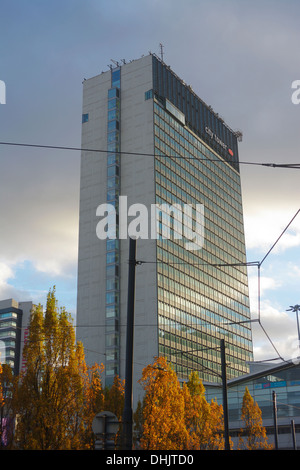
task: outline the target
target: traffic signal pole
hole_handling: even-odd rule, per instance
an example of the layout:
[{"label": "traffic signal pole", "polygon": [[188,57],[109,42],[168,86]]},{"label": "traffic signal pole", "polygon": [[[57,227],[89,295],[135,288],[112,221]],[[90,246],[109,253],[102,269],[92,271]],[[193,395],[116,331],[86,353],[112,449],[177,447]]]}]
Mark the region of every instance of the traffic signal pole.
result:
[{"label": "traffic signal pole", "polygon": [[133,413],[132,409],[133,405],[132,387],[133,377],[133,351],[134,329],[134,317],[135,295],[135,280],[136,258],[136,239],[130,239],[129,246],[129,258],[128,281],[127,317],[126,351],[125,378],[125,395],[124,400],[123,423],[123,444],[124,450],[132,450],[132,429]]},{"label": "traffic signal pole", "polygon": [[225,346],[225,342],[224,339],[221,339],[221,357],[222,377],[222,381],[223,399],[223,403],[224,425],[224,434],[225,446],[225,450],[230,450],[229,431],[228,407],[227,390],[226,364]]}]

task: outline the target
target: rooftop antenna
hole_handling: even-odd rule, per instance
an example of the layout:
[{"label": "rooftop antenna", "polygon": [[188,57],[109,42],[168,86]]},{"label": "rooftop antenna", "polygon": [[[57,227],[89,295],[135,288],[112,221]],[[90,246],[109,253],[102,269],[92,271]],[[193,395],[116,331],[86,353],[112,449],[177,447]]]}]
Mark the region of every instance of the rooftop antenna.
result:
[{"label": "rooftop antenna", "polygon": [[161,59],[163,62],[163,55],[164,57],[163,49],[164,47],[162,43],[160,43],[160,47]]}]

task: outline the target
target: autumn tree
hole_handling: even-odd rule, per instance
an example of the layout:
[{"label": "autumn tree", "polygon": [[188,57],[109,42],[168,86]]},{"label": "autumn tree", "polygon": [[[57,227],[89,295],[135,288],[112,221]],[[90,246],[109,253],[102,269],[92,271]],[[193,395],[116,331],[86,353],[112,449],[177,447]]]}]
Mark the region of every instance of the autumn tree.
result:
[{"label": "autumn tree", "polygon": [[[225,446],[224,437],[224,422],[223,407],[213,400],[211,400],[209,407],[209,415],[208,417],[206,443],[205,450],[224,450]],[[229,436],[229,444],[231,449],[233,446],[233,442]]]},{"label": "autumn tree", "polygon": [[143,424],[144,420],[143,411],[143,404],[141,400],[138,400],[138,402],[135,410],[133,414],[133,441],[135,448],[138,448],[140,444],[140,441],[142,437],[143,433]]},{"label": "autumn tree", "polygon": [[104,394],[104,407],[106,411],[110,411],[115,414],[118,419],[121,420],[123,414],[124,402],[124,389],[125,381],[120,379],[117,374],[114,378],[113,383],[110,387],[106,387]]},{"label": "autumn tree", "polygon": [[184,417],[185,407],[184,399],[180,385],[175,372],[163,357],[157,357],[153,363],[144,368],[140,382],[143,386],[145,392],[143,406],[143,434],[140,442],[142,449],[161,450],[176,450],[185,449],[188,438]]},{"label": "autumn tree", "polygon": [[205,390],[203,385],[198,376],[197,372],[192,372],[187,383],[183,385],[183,392],[185,399],[185,414],[186,426],[188,430],[189,436],[188,449],[199,449],[205,445],[207,429],[206,430],[209,411],[209,406],[205,398]]},{"label": "autumn tree", "polygon": [[70,421],[70,426],[72,438],[72,449],[90,449],[94,448],[94,443],[95,437],[92,428],[92,422],[96,414],[104,409],[104,392],[102,388],[101,375],[104,369],[103,363],[102,365],[95,364],[89,367],[86,365],[84,351],[82,343],[77,343],[75,353],[75,370],[72,393],[74,398],[73,409],[73,417]]},{"label": "autumn tree", "polygon": [[12,369],[9,365],[4,363],[1,367],[0,363],[0,448],[3,447],[7,449],[11,448],[13,444],[13,395],[16,382],[16,379],[13,374]]},{"label": "autumn tree", "polygon": [[15,398],[15,412],[18,418],[15,435],[17,448],[38,450],[91,448],[93,444],[92,440],[91,423],[95,413],[103,400],[100,375],[102,369],[98,367],[88,368],[85,363],[82,344],[75,344],[75,333],[70,314],[66,312],[64,308],[58,309],[54,289],[48,293],[45,314],[41,305],[32,311],[30,320],[28,340],[24,347],[23,354],[26,365],[25,371],[21,373],[19,386]]},{"label": "autumn tree", "polygon": [[262,418],[262,414],[260,409],[258,405],[254,400],[250,393],[248,388],[246,387],[243,399],[241,414],[241,418],[244,424],[243,430],[241,428],[241,433],[239,439],[239,449],[253,450],[262,449],[266,450],[271,448],[267,441],[266,431],[263,425]]},{"label": "autumn tree", "polygon": [[3,424],[2,426],[3,418],[4,402],[3,389],[3,385],[2,387],[3,379],[3,370],[0,362],[0,448],[2,443],[3,429]]},{"label": "autumn tree", "polygon": [[209,404],[205,397],[205,389],[202,382],[199,377],[197,372],[193,371],[190,375],[189,380],[183,387],[183,391],[185,398],[185,410],[186,424],[189,434],[188,449],[207,450],[219,450],[224,448],[223,429],[223,408],[215,402],[213,401]]}]

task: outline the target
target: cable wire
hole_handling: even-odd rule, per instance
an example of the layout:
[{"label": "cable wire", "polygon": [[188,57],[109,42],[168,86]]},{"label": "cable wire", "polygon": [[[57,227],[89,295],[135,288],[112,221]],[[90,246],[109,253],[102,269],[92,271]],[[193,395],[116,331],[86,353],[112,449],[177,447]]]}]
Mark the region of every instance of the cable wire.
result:
[{"label": "cable wire", "polygon": [[200,160],[212,162],[231,163],[235,163],[247,165],[262,166],[274,168],[300,169],[300,163],[279,163],[281,164],[273,163],[254,162],[244,161],[237,161],[229,159],[223,159],[222,157],[213,159],[207,157],[201,158],[193,156],[168,155],[162,154],[157,154],[137,152],[111,151],[101,149],[97,149],[77,147],[61,146],[38,144],[34,144],[11,142],[7,142],[1,141],[0,145],[7,146],[14,146],[47,149],[59,150],[76,151],[85,152],[104,153],[108,154],[109,153],[121,155],[131,155],[136,156],[155,157],[168,158],[189,159]]}]

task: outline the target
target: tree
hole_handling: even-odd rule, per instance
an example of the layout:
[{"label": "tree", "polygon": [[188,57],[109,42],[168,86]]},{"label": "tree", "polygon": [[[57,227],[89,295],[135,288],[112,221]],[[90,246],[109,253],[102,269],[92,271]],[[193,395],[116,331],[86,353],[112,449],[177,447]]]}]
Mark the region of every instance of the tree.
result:
[{"label": "tree", "polygon": [[93,437],[91,429],[91,423],[95,413],[103,401],[103,394],[100,375],[103,367],[99,366],[87,367],[85,363],[83,348],[80,343],[76,345],[75,340],[75,333],[70,314],[66,312],[64,308],[58,309],[54,288],[48,292],[45,314],[41,305],[32,311],[30,320],[28,340],[24,347],[23,354],[26,364],[26,369],[20,375],[20,381],[14,401],[15,412],[18,417],[15,435],[17,448],[39,450],[92,448],[93,444]]},{"label": "tree", "polygon": [[125,380],[121,381],[118,375],[115,375],[113,383],[111,387],[105,389],[104,398],[104,406],[105,410],[110,411],[116,415],[119,420],[121,420],[123,412],[124,404],[124,390]]},{"label": "tree", "polygon": [[82,343],[76,344],[75,361],[75,370],[73,386],[74,405],[73,406],[73,417],[71,421],[72,431],[72,449],[90,449],[94,448],[94,441],[95,437],[92,428],[92,422],[96,414],[104,409],[104,393],[102,388],[101,375],[104,369],[103,364],[99,365],[95,364],[90,367],[86,366],[84,352]]},{"label": "tree", "polygon": [[7,364],[3,363],[2,367],[0,363],[0,448],[3,447],[7,449],[11,448],[13,443],[13,411],[12,407],[13,399],[13,393],[16,382],[16,379],[13,374],[11,367]]},{"label": "tree", "polygon": [[[243,399],[241,414],[241,418],[244,424],[244,428],[241,429],[241,433],[239,439],[239,449],[255,450],[260,449],[271,449],[271,445],[268,444],[267,440],[266,431],[262,423],[262,414],[260,409],[258,405],[254,400],[251,395],[248,388],[246,387]],[[246,438],[242,437],[246,435]]]},{"label": "tree", "polygon": [[200,380],[197,372],[193,371],[190,376],[187,384],[183,386],[183,390],[185,397],[185,407],[186,424],[189,434],[188,449],[205,450],[219,450],[224,448],[223,429],[223,408],[213,401],[209,404],[205,397],[205,389],[201,380]]},{"label": "tree", "polygon": [[124,401],[125,391],[124,389],[125,381],[120,379],[117,374],[114,378],[113,383],[110,387],[106,387],[104,394],[104,410],[112,412],[117,418],[120,424],[119,429],[114,438],[114,440],[116,447],[121,446],[122,430],[122,418],[124,405]]},{"label": "tree", "polygon": [[137,404],[136,410],[134,411],[133,416],[133,441],[135,448],[138,448],[140,444],[140,441],[142,437],[143,433],[143,424],[144,420],[143,413],[143,404],[141,400],[139,400]]},{"label": "tree", "polygon": [[142,449],[160,450],[176,450],[185,449],[188,439],[188,434],[186,429],[184,416],[185,408],[184,397],[178,380],[175,372],[163,357],[156,357],[153,365],[151,364],[144,368],[141,378],[139,382],[143,385],[145,392],[143,404],[143,434],[141,440],[141,445]]},{"label": "tree", "polygon": [[3,386],[3,370],[0,362],[0,448],[2,445],[3,440],[4,426],[3,419],[4,419],[3,415],[4,405]]},{"label": "tree", "polygon": [[209,411],[209,406],[205,398],[205,390],[203,385],[198,376],[197,372],[192,372],[187,383],[183,385],[183,391],[185,399],[185,418],[189,436],[188,449],[201,449],[206,441],[206,428]]}]

